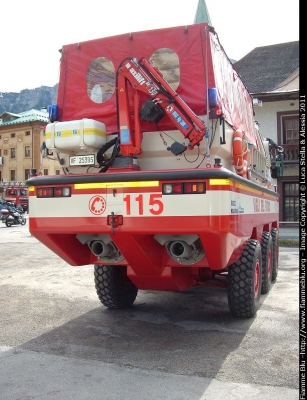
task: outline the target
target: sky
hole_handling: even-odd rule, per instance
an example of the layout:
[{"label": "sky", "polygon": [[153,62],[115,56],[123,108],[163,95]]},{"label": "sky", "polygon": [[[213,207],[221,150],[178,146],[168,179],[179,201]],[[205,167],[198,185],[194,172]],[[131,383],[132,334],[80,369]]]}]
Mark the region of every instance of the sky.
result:
[{"label": "sky", "polygon": [[[1,43],[0,62],[0,92],[19,92],[25,89],[32,89],[42,86],[54,86],[59,81],[60,54],[59,50],[64,45],[132,32],[193,24],[199,0],[51,0],[10,0],[1,7],[0,36]],[[211,22],[228,57],[232,59],[239,60],[255,48],[299,40],[299,0],[206,0]]]}]

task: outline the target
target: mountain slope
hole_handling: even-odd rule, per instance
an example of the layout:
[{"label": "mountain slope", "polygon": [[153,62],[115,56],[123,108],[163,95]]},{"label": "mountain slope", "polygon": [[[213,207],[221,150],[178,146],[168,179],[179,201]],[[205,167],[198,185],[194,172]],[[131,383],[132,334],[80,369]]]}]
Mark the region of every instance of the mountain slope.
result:
[{"label": "mountain slope", "polygon": [[31,109],[40,109],[46,107],[51,104],[56,104],[57,97],[57,93],[58,85],[52,87],[42,86],[38,88],[32,89],[23,89],[20,93],[12,92],[3,92],[0,98],[0,115],[4,112],[20,113],[27,111]]}]

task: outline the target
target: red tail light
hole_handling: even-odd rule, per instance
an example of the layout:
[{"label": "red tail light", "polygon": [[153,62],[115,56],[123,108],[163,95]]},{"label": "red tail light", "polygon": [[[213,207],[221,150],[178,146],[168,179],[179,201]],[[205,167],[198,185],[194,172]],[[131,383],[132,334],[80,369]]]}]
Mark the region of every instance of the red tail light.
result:
[{"label": "red tail light", "polygon": [[205,193],[206,190],[205,185],[204,183],[185,183],[184,186],[184,193]]},{"label": "red tail light", "polygon": [[162,191],[163,195],[168,195],[173,194],[171,195],[184,194],[202,194],[206,193],[206,184],[203,182],[191,182],[179,183],[175,182],[177,183],[164,183],[162,186]]},{"label": "red tail light", "polygon": [[36,191],[36,196],[39,198],[61,197],[71,197],[71,191],[70,187],[44,187],[42,188],[37,188]]}]

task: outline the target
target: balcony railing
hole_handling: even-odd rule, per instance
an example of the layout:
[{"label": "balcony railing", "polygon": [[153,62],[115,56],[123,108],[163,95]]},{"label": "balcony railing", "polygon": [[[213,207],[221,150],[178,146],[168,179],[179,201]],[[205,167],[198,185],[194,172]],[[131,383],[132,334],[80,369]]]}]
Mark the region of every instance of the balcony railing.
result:
[{"label": "balcony railing", "polygon": [[[281,146],[284,150],[282,154],[283,154],[284,158],[283,157],[283,162],[289,164],[295,164],[299,162],[299,146],[297,145],[281,145]],[[271,163],[275,165],[276,155],[276,150],[273,146],[271,149],[272,158]]]},{"label": "balcony railing", "polygon": [[282,145],[283,149],[284,147],[284,153],[283,151],[284,157],[284,162],[291,163],[298,163],[299,161],[299,146],[297,145]]}]

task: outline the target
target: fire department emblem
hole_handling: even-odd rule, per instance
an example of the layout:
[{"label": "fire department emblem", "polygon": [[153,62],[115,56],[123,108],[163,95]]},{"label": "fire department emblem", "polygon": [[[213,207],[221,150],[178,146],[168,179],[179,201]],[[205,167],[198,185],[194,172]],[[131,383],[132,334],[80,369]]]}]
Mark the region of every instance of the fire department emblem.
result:
[{"label": "fire department emblem", "polygon": [[171,105],[167,105],[169,106],[165,107],[165,111],[168,113],[172,113],[174,111],[174,107]]},{"label": "fire department emblem", "polygon": [[95,215],[99,215],[103,214],[106,208],[106,203],[105,199],[101,196],[97,196],[99,195],[92,197],[89,202],[89,210]]}]

